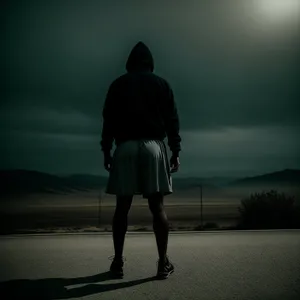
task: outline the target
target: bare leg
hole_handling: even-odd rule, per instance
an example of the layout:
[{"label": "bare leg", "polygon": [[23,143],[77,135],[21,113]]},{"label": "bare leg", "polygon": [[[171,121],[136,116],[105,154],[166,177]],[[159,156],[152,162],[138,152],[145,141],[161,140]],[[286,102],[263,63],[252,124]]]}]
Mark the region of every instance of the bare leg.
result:
[{"label": "bare leg", "polygon": [[167,216],[164,209],[163,202],[163,195],[158,193],[148,198],[149,209],[151,210],[153,217],[153,229],[155,234],[158,251],[160,262],[165,262],[167,251],[168,242],[169,226]]},{"label": "bare leg", "polygon": [[112,227],[113,231],[113,238],[115,254],[115,260],[121,260],[122,258],[124,245],[125,237],[127,230],[127,221],[128,213],[131,207],[133,196],[117,196],[116,198],[117,204],[116,202],[116,207],[113,219],[113,223]]}]

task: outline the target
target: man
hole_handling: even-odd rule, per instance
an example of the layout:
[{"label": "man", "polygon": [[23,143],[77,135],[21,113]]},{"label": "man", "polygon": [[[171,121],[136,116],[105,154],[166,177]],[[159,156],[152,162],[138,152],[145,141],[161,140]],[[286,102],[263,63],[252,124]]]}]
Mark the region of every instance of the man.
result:
[{"label": "man", "polygon": [[[123,278],[123,252],[125,236],[127,231],[127,217],[134,195],[141,194],[148,199],[148,204],[153,216],[153,227],[159,256],[157,274],[157,278],[166,279],[174,270],[174,266],[170,261],[167,255],[167,250],[169,226],[163,203],[164,196],[172,193],[172,182],[170,173],[177,172],[180,164],[179,157],[181,138],[179,134],[179,119],[172,89],[166,80],[154,74],[154,60],[149,48],[142,42],[138,42],[131,51],[126,64],[127,73],[114,80],[108,90],[103,109],[103,122],[101,146],[104,154],[104,167],[110,173],[105,193],[116,195],[116,207],[113,219],[113,238],[115,254],[110,267],[111,273],[116,277]],[[169,162],[165,144],[163,140],[167,136],[172,155]],[[114,139],[116,144],[116,149],[112,157],[110,153]]]}]

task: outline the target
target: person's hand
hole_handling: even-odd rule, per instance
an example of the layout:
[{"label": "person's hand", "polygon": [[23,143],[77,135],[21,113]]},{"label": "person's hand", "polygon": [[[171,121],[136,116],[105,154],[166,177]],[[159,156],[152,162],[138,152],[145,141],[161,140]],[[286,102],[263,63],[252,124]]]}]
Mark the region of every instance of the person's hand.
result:
[{"label": "person's hand", "polygon": [[111,171],[112,161],[112,156],[109,154],[105,154],[104,157],[104,165],[105,169],[109,172]]},{"label": "person's hand", "polygon": [[180,156],[174,155],[173,154],[170,160],[170,165],[171,169],[170,172],[173,173],[177,172],[179,168],[180,164],[179,157]]}]

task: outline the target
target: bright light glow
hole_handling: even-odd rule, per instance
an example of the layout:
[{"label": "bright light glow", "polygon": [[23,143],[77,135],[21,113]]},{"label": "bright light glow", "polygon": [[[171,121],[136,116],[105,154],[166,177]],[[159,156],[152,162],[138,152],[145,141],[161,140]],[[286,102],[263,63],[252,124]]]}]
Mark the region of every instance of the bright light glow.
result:
[{"label": "bright light glow", "polygon": [[300,15],[300,0],[255,0],[256,7],[258,11],[264,18],[269,20],[270,21],[286,21],[291,18],[298,17],[299,19]]}]

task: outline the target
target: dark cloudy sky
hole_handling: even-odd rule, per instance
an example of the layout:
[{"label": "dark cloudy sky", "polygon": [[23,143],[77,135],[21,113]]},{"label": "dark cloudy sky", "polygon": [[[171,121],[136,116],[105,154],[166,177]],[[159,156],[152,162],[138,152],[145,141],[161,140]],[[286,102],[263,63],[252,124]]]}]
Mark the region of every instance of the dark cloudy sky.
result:
[{"label": "dark cloudy sky", "polygon": [[179,112],[182,140],[181,169],[177,176],[252,175],[289,168],[300,168],[300,121],[299,117],[300,47],[300,0],[265,0],[147,1],[29,1],[9,1],[1,6],[1,17],[4,22],[1,33],[1,62],[4,80],[1,89],[0,133],[1,153],[1,169],[23,168],[56,173],[79,173],[106,174],[103,168],[103,159],[99,144],[102,127],[102,108],[108,87],[115,78],[125,73],[125,64],[131,48],[140,40],[147,44],[152,52],[155,63],[155,73],[167,79],[173,89]]}]

